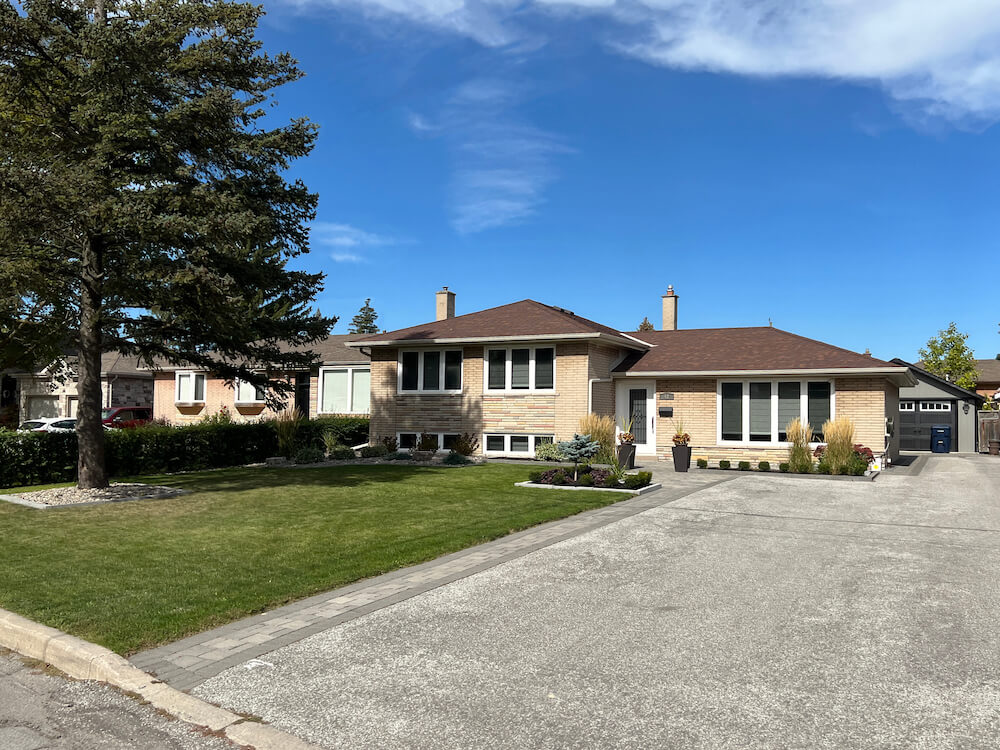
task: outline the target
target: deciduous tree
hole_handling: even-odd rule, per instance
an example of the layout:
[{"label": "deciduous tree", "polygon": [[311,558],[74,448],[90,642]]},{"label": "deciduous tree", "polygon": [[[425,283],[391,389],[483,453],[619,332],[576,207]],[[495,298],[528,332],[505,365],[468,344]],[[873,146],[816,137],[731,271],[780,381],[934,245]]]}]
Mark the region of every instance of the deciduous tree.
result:
[{"label": "deciduous tree", "polygon": [[919,353],[924,369],[964,388],[973,388],[978,378],[974,353],[965,343],[969,335],[959,332],[956,325],[953,321],[946,329],[939,331],[938,335],[929,339],[925,348],[920,349]]}]

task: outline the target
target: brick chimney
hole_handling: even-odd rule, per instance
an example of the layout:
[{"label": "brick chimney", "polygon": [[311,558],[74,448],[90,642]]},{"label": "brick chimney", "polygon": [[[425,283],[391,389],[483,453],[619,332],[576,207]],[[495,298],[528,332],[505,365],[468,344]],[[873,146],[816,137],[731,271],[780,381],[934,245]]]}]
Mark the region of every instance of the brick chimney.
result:
[{"label": "brick chimney", "polygon": [[441,290],[436,293],[436,320],[439,321],[455,317],[455,293],[449,290],[446,285]]},{"label": "brick chimney", "polygon": [[662,330],[666,331],[671,330],[677,330],[677,315],[678,295],[675,294],[672,285],[668,285],[667,293],[662,296],[662,307],[663,311],[662,320]]}]

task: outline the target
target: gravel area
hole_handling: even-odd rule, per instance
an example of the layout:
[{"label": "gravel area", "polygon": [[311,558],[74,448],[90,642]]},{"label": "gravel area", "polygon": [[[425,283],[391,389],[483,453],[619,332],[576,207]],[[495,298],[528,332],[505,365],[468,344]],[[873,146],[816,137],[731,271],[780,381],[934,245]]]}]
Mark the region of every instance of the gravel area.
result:
[{"label": "gravel area", "polygon": [[113,483],[106,489],[81,489],[75,486],[57,488],[14,494],[9,497],[29,502],[52,506],[102,502],[117,502],[131,500],[164,498],[186,493],[186,491],[174,487],[138,483]]}]

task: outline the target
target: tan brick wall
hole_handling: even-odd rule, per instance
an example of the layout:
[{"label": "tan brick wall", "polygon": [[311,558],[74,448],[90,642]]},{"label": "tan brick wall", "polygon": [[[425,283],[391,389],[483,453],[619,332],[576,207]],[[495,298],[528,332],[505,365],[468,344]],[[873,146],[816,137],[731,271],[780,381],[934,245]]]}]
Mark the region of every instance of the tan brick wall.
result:
[{"label": "tan brick wall", "polygon": [[[277,413],[264,405],[254,406],[235,406],[235,390],[222,379],[207,377],[205,385],[205,403],[192,406],[178,406],[175,402],[175,373],[171,372],[155,373],[153,402],[154,418],[165,419],[171,423],[180,425],[197,423],[209,415],[217,414],[225,405],[235,421],[244,422],[273,418]],[[288,398],[292,404],[292,394]]]},{"label": "tan brick wall", "polygon": [[[691,445],[693,450],[716,445],[716,379],[687,379],[668,380],[662,379],[656,381],[656,425],[657,455],[669,455],[673,444],[672,439],[681,421],[684,431],[691,435]],[[673,408],[673,417],[659,417],[660,406]],[[660,393],[674,393],[674,400],[665,401],[660,399]]]},{"label": "tan brick wall", "polygon": [[616,412],[615,393],[615,384],[610,380],[611,369],[621,358],[622,350],[618,348],[592,344],[589,348],[588,379],[601,379],[609,382],[594,382],[592,388],[592,410],[594,414],[614,416]]},{"label": "tan brick wall", "polygon": [[579,422],[587,413],[588,404],[589,366],[589,345],[585,343],[568,343],[556,345],[556,385],[555,408],[555,441],[570,440],[579,429]]},{"label": "tan brick wall", "polygon": [[836,378],[835,383],[835,417],[849,417],[855,424],[855,440],[877,452],[881,452],[884,447],[884,421],[886,410],[886,378],[858,378]]},{"label": "tan brick wall", "polygon": [[482,410],[484,432],[525,432],[531,434],[553,434],[555,430],[556,404],[556,397],[551,395],[526,394],[497,396],[484,394]]}]

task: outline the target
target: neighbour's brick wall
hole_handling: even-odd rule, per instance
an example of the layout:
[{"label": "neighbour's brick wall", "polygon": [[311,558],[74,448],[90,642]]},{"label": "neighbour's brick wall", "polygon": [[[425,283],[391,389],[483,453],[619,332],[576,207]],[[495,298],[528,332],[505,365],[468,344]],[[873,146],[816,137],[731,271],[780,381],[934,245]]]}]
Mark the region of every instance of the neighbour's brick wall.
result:
[{"label": "neighbour's brick wall", "polygon": [[614,417],[616,413],[615,392],[615,384],[611,380],[611,369],[621,358],[622,350],[618,348],[600,345],[593,344],[589,345],[588,382],[592,379],[606,380],[608,382],[594,382],[592,388],[592,412],[599,415],[606,415]]},{"label": "neighbour's brick wall", "polygon": [[[225,405],[235,421],[244,422],[275,418],[277,412],[266,405],[235,405],[235,390],[222,379],[209,377],[205,380],[205,403],[191,406],[180,406],[175,403],[175,372],[157,372],[154,379],[154,395],[153,402],[154,418],[166,420],[171,423],[180,425],[197,423],[206,417],[218,413]],[[288,394],[288,401],[292,403],[292,394]]]},{"label": "neighbour's brick wall", "polygon": [[[18,376],[19,402],[19,413],[23,419],[28,414],[28,398],[39,397],[55,400],[56,412],[53,416],[64,417],[75,416],[75,408],[78,397],[77,381],[73,378],[62,381],[42,376]],[[153,406],[153,380],[148,377],[103,377],[101,381],[102,396],[101,401],[102,407],[119,406]]]}]

